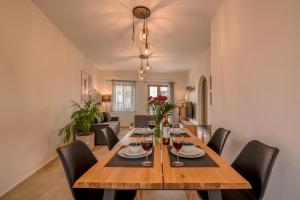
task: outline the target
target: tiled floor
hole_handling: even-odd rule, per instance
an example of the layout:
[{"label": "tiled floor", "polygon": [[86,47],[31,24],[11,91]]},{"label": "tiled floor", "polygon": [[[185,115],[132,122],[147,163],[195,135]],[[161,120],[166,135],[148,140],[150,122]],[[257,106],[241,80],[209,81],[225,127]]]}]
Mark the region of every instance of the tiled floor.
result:
[{"label": "tiled floor", "polygon": [[[70,191],[68,187],[64,172],[60,162],[58,159],[54,159],[54,160],[38,171],[0,198],[0,200],[54,200],[71,200],[72,198]],[[155,190],[155,191],[147,190],[142,192],[142,200],[157,200],[161,199],[166,200],[183,200],[187,199],[184,191],[170,191],[172,190],[164,191]],[[95,155],[99,158],[107,152],[107,148],[102,146],[103,147],[97,147],[95,151]],[[122,129],[120,136],[121,138],[123,136],[125,131]]]}]

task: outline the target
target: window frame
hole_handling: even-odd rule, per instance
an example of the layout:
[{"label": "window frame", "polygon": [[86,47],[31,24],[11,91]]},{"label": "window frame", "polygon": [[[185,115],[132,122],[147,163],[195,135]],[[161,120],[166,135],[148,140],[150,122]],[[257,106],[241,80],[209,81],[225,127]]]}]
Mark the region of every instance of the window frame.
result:
[{"label": "window frame", "polygon": [[[130,81],[114,81],[116,82],[112,82],[112,100],[113,98],[112,105],[112,112],[136,112],[136,82]],[[121,87],[127,86],[131,86],[133,90],[132,91],[131,97],[132,99],[132,106],[131,110],[126,110],[122,109],[120,110],[116,110],[117,105],[116,107],[115,105],[117,101],[116,100],[116,86],[123,86]],[[123,103],[124,105],[124,102]]]},{"label": "window frame", "polygon": [[[170,85],[165,83],[160,83],[162,84],[148,84],[147,87],[147,100],[150,96],[150,87],[157,87],[157,95],[160,95],[161,89],[161,87],[167,87],[168,89],[168,93],[167,98],[168,96],[168,101],[170,101]],[[150,112],[150,108],[148,104],[148,106],[147,111],[149,115],[154,114]]]}]

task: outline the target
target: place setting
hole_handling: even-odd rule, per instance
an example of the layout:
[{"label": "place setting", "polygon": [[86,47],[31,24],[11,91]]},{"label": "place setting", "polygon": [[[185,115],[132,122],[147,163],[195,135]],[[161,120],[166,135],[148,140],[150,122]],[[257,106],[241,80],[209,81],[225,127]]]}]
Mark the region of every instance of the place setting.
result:
[{"label": "place setting", "polygon": [[133,127],[133,131],[130,137],[141,137],[145,135],[153,135],[154,130],[155,126],[155,122],[153,121],[149,121],[148,124],[148,129],[147,127],[137,128],[138,127],[134,128]]},{"label": "place setting", "polygon": [[154,140],[153,136],[149,135],[143,135],[141,139],[141,142],[136,142],[130,143],[121,147],[120,148],[117,152],[105,166],[106,167],[152,167],[153,165],[154,151],[153,146]]},{"label": "place setting", "polygon": [[203,149],[196,145],[191,142],[187,142],[185,141],[185,137],[181,135],[173,135],[171,138],[171,144],[168,148],[169,157],[170,159],[170,163],[172,167],[218,167],[218,166],[209,155],[207,155]]},{"label": "place setting", "polygon": [[186,130],[182,128],[176,128],[178,127],[175,128],[171,127],[170,134],[172,136],[177,136],[190,137],[186,132]]}]

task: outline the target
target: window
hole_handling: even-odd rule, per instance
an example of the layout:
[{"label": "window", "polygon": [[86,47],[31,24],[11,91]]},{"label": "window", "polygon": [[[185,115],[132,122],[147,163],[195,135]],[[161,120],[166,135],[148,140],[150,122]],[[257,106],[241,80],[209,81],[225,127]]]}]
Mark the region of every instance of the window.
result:
[{"label": "window", "polygon": [[149,85],[148,88],[148,92],[149,96],[156,97],[159,95],[165,96],[169,97],[169,86],[167,85]]},{"label": "window", "polygon": [[113,95],[112,107],[113,111],[118,112],[134,112],[135,110],[135,82],[113,82]]},{"label": "window", "polygon": [[[169,86],[167,85],[148,85],[148,98],[149,96],[156,97],[159,95],[166,96],[169,98]],[[150,108],[149,106],[149,111],[148,109],[149,114],[153,114],[153,112]]]}]

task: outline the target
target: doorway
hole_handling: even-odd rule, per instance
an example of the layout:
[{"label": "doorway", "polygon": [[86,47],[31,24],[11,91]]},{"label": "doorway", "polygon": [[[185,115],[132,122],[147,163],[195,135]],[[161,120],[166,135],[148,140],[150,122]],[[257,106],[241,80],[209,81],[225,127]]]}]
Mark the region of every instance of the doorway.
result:
[{"label": "doorway", "polygon": [[207,79],[204,77],[206,76],[202,76],[199,81],[198,86],[198,124],[205,125],[207,125],[208,121],[208,86]]}]

